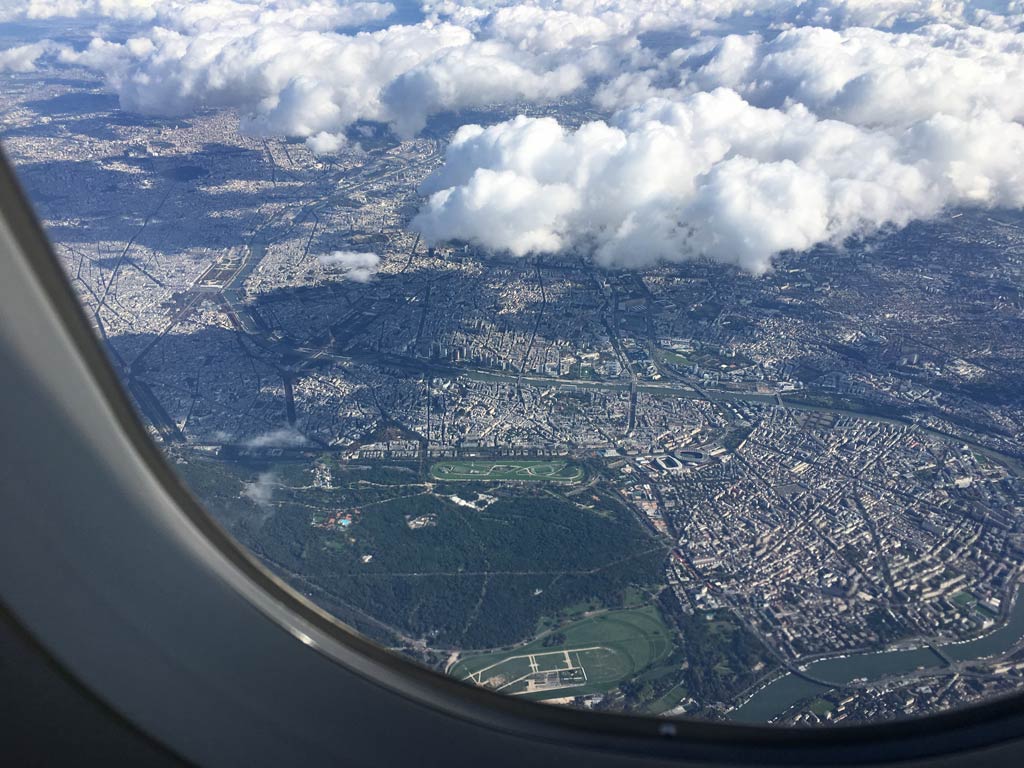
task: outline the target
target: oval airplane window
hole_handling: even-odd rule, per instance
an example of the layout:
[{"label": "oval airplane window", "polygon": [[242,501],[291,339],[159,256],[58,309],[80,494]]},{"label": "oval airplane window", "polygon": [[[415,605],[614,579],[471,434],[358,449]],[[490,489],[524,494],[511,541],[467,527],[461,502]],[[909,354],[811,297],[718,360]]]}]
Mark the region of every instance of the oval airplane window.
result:
[{"label": "oval airplane window", "polygon": [[939,713],[1013,694],[1024,685],[1023,291],[1024,30],[1019,9],[961,4],[664,4],[651,2],[295,2],[291,0],[14,3],[0,13],[0,139],[79,300],[153,441],[212,517],[276,576],[373,642],[459,681],[524,700],[597,711],[783,726],[866,724]]}]

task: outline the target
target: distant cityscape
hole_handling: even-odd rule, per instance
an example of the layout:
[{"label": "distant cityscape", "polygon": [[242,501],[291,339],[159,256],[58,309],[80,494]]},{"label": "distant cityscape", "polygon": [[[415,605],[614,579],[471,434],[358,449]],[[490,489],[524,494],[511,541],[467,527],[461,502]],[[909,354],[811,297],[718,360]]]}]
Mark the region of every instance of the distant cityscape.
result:
[{"label": "distant cityscape", "polygon": [[[316,156],[303,143],[243,136],[231,111],[206,111],[185,119],[144,118],[121,111],[92,73],[6,74],[0,93],[0,137],[55,245],[68,276],[152,435],[221,522],[293,585],[362,631],[419,661],[478,685],[575,706],[794,724],[855,722],[931,713],[1024,687],[1024,608],[1018,594],[1024,563],[1024,214],[966,209],[848,243],[781,255],[763,277],[702,260],[627,272],[596,267],[584,250],[515,259],[457,241],[428,246],[408,224],[421,205],[416,187],[439,165],[454,127],[505,115],[445,115],[431,119],[421,137],[400,142],[378,124],[360,124],[360,142],[333,156]],[[621,615],[620,624],[652,641],[643,665],[614,667],[633,635],[603,643],[594,621]],[[580,122],[588,116],[583,102],[568,98],[520,110]],[[563,535],[581,537],[572,556],[545,549]],[[437,554],[412,553],[418,536],[438,536]],[[374,254],[354,274],[337,253]],[[590,527],[559,532],[570,512]],[[457,522],[475,538],[439,533]]]}]

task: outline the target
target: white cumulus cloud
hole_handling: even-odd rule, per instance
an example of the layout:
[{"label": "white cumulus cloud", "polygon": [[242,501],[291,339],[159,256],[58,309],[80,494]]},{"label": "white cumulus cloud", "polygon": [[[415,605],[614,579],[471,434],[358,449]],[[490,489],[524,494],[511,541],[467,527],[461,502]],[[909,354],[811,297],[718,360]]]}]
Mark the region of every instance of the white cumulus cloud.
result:
[{"label": "white cumulus cloud", "polygon": [[324,267],[338,274],[345,279],[361,283],[369,282],[378,271],[381,259],[377,254],[367,252],[345,251],[335,251],[330,253],[318,256],[319,263]]},{"label": "white cumulus cloud", "polygon": [[618,114],[612,124],[596,121],[569,132],[552,119],[521,118],[489,127],[467,126],[459,130],[448,149],[445,164],[422,185],[427,202],[412,224],[430,241],[458,239],[518,255],[582,248],[606,266],[634,266],[706,256],[760,273],[769,268],[774,253],[801,249],[934,215],[952,204],[1024,205],[1024,127],[989,111],[969,119],[940,114],[898,130],[869,129],[818,117],[801,104],[783,110],[754,107],[733,90],[719,89],[674,100],[653,99]]},{"label": "white cumulus cloud", "polygon": [[344,134],[333,134],[322,130],[321,132],[307,138],[305,142],[310,151],[317,155],[328,155],[337,153],[346,146],[347,140]]},{"label": "white cumulus cloud", "polygon": [[255,481],[244,483],[242,491],[242,496],[249,499],[261,507],[267,507],[272,502],[275,488],[280,485],[280,481],[277,475],[273,472],[265,472],[258,475]]},{"label": "white cumulus cloud", "polygon": [[908,124],[941,113],[966,117],[993,110],[1009,121],[1024,118],[1024,34],[971,27],[959,28],[933,24],[910,33],[899,34],[857,27],[840,31],[811,27],[787,29],[769,41],[759,35],[725,37],[706,52],[696,51],[693,71],[682,62],[681,82],[684,90],[703,90],[719,86],[733,87],[763,106],[776,106],[798,100],[819,114],[862,125]]},{"label": "white cumulus cloud", "polygon": [[439,111],[525,99],[534,101],[552,99],[580,88],[590,70],[612,66],[610,57],[590,55],[580,62],[566,52],[542,57],[519,51],[503,41],[477,40],[469,30],[453,24],[428,22],[351,35],[287,24],[235,19],[230,23],[185,30],[155,27],[122,43],[94,39],[84,51],[64,51],[61,61],[100,70],[125,109],[146,114],[178,116],[204,108],[235,108],[243,112],[242,129],[258,135],[314,136],[321,133],[338,134],[360,119],[389,122],[404,136],[420,131],[429,116]]},{"label": "white cumulus cloud", "polygon": [[246,441],[244,445],[250,448],[289,447],[298,447],[306,444],[307,440],[302,434],[292,427],[282,427],[259,435]]},{"label": "white cumulus cloud", "polygon": [[156,21],[162,25],[196,29],[244,20],[328,29],[337,27],[354,26],[386,18],[394,12],[394,6],[387,2],[332,0],[6,0],[0,11],[0,21],[20,19],[37,20],[68,18],[92,18],[103,20],[146,22]]},{"label": "white cumulus cloud", "polygon": [[[450,0],[423,3],[428,17],[420,23],[354,34],[353,27],[387,18],[394,10],[392,3],[314,0],[15,0],[6,17],[91,16],[137,22],[138,31],[126,40],[95,39],[85,50],[65,50],[59,60],[100,70],[126,109],[148,114],[180,116],[202,108],[234,108],[243,115],[242,129],[259,135],[340,136],[356,120],[389,122],[401,136],[414,135],[436,112],[524,101],[545,103],[599,84],[598,105],[611,109],[668,91],[729,86],[765,107],[772,95],[829,98],[809,91],[821,77],[800,78],[800,67],[813,67],[814,52],[852,74],[871,65],[869,49],[880,55],[891,41],[896,61],[912,71],[913,41],[884,32],[878,38],[815,46],[807,27],[820,33],[856,25],[887,30],[896,24],[909,29],[948,27],[952,34],[1005,35],[1002,67],[1012,66],[1015,1],[987,3],[985,13],[953,0],[648,0]],[[641,46],[641,34],[654,31],[677,33],[681,40],[696,40],[689,49],[659,62],[659,52]],[[882,83],[865,91],[859,103],[880,113],[891,103],[902,103],[899,84]],[[930,49],[959,46],[936,32],[921,44]],[[891,85],[889,102],[872,101],[875,92]],[[765,39],[730,33],[753,28],[766,32]],[[943,84],[943,64],[937,57],[932,81]],[[968,43],[963,59],[972,60],[979,48]],[[957,72],[965,83],[970,73]],[[326,137],[310,144],[324,146]],[[912,78],[903,89],[918,85]]]},{"label": "white cumulus cloud", "polygon": [[[13,0],[0,11],[0,18],[90,17],[121,20],[118,37],[104,38],[101,26],[87,47],[36,43],[0,53],[0,71],[32,71],[48,64],[82,66],[100,72],[127,110],[174,117],[216,107],[238,111],[241,130],[253,135],[301,137],[315,154],[334,154],[346,147],[346,132],[361,120],[386,123],[402,138],[417,134],[436,113],[529,103],[535,108],[567,99],[565,124],[583,121],[578,105],[593,107],[583,125],[571,131],[553,120],[520,118],[488,127],[466,126],[456,134],[441,167],[421,190],[429,197],[414,225],[430,240],[459,239],[520,255],[580,248],[603,263],[623,266],[708,256],[762,272],[775,254],[933,215],[955,205],[1020,205],[1020,137],[1024,115],[1024,7],[1019,0],[987,0],[982,5],[956,0],[424,0],[421,22],[381,26],[395,10],[391,3],[332,0]],[[378,264],[343,269],[342,259],[329,266],[352,280],[370,280]]]},{"label": "white cumulus cloud", "polygon": [[0,52],[0,72],[26,73],[36,71],[39,59],[57,49],[56,44],[48,40],[14,47]]}]

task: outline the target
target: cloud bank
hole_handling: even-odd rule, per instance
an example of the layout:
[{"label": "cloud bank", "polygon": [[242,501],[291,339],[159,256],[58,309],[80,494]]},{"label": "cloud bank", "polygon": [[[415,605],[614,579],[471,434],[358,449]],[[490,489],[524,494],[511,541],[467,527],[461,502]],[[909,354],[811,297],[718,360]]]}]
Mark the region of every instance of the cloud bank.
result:
[{"label": "cloud bank", "polygon": [[[0,13],[1,18],[91,17],[120,20],[131,32],[115,39],[99,33],[83,48],[44,42],[0,52],[0,71],[27,72],[49,64],[87,67],[101,73],[126,110],[175,117],[214,107],[238,111],[241,130],[253,135],[300,137],[318,155],[339,152],[353,123],[364,120],[386,123],[401,137],[414,136],[438,112],[569,99],[573,130],[548,119],[519,118],[488,127],[466,126],[457,133],[442,166],[421,190],[429,199],[414,224],[430,241],[459,239],[519,255],[580,248],[607,265],[637,266],[704,255],[759,272],[769,267],[773,254],[933,216],[957,204],[1021,206],[1021,122],[1024,117],[1024,4],[1019,0],[990,0],[981,5],[949,0],[424,0],[422,21],[385,25],[396,9],[389,3],[327,0],[16,0]],[[369,280],[377,264],[342,271],[349,280]],[[580,106],[592,117],[579,125]]]},{"label": "cloud bank", "polygon": [[789,28],[768,39],[761,33],[708,38],[688,48],[677,49],[655,68],[625,73],[604,86],[597,98],[607,107],[620,107],[655,94],[670,98],[723,86],[735,89],[757,106],[780,106],[797,101],[820,115],[860,125],[904,125],[942,113],[965,117],[990,109],[1009,121],[1024,117],[1024,36],[1019,32],[934,24],[904,34],[860,27],[838,31],[817,27]]},{"label": "cloud bank", "polygon": [[996,111],[981,112],[968,119],[940,113],[898,130],[869,129],[817,116],[799,103],[782,110],[752,106],[733,90],[722,88],[673,101],[656,97],[616,115],[611,125],[597,120],[568,132],[552,119],[519,118],[486,128],[468,125],[459,130],[448,148],[444,164],[420,189],[429,199],[412,225],[430,241],[459,239],[518,256],[580,248],[607,266],[626,267],[705,256],[759,273],[769,268],[774,253],[795,250],[938,214],[944,207],[965,204],[1024,206],[1024,126],[1003,120]]},{"label": "cloud bank", "polygon": [[98,34],[85,49],[62,48],[58,61],[99,71],[127,110],[153,115],[178,116],[206,108],[233,108],[243,114],[242,130],[258,135],[320,136],[319,145],[341,142],[345,130],[358,119],[386,122],[404,137],[420,131],[429,117],[436,112],[523,100],[540,101],[555,99],[581,89],[589,78],[618,68],[639,46],[623,29],[598,29],[582,15],[563,13],[566,31],[579,24],[584,28],[570,37],[585,48],[562,46],[566,40],[552,34],[534,35],[553,11],[538,9],[539,18],[500,20],[486,28],[455,23],[436,12],[420,23],[359,32],[352,29],[387,18],[395,9],[390,3],[319,0],[209,0],[200,3],[181,0],[32,0],[6,13],[6,18],[92,16],[138,22],[138,32],[125,39],[106,39]]},{"label": "cloud bank", "polygon": [[[963,6],[865,3],[836,5],[828,12],[797,4],[788,18],[813,17],[814,26],[767,26],[755,32],[706,34],[646,66],[624,71],[600,84],[593,99],[600,108],[616,110],[608,121],[591,121],[570,132],[551,120],[519,119],[488,127],[464,126],[455,136],[442,167],[420,188],[429,200],[413,224],[431,242],[456,239],[517,255],[579,249],[607,266],[634,267],[705,256],[759,273],[769,269],[773,255],[936,216],[951,206],[1024,206],[1024,41],[1019,16],[971,12]],[[843,28],[850,19],[882,26]]]},{"label": "cloud bank", "polygon": [[7,0],[0,12],[0,21],[87,18],[108,21],[156,22],[161,25],[196,30],[203,28],[223,27],[245,21],[264,23],[281,23],[310,28],[326,29],[359,25],[386,18],[394,12],[394,6],[387,2],[314,0]]}]

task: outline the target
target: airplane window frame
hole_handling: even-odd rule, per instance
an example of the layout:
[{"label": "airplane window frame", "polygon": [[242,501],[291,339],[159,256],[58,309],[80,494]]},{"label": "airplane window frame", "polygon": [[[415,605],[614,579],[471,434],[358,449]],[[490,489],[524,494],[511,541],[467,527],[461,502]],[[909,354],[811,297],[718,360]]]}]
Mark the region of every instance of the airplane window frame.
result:
[{"label": "airplane window frame", "polygon": [[[396,712],[394,727],[400,734],[416,712],[430,711],[472,728],[487,738],[509,738],[523,749],[517,756],[529,764],[530,750],[557,747],[578,755],[604,755],[619,759],[688,761],[693,764],[828,765],[878,764],[952,754],[1020,741],[1024,735],[1024,694],[1016,694],[948,712],[900,721],[808,728],[717,723],[690,719],[666,720],[646,716],[588,712],[518,700],[448,678],[383,649],[342,624],[269,572],[209,515],[174,472],[147,433],[87,319],[13,170],[0,148],[0,250],[6,228],[17,252],[3,257],[8,269],[19,268],[40,287],[49,303],[37,309],[50,315],[59,330],[70,341],[116,420],[116,424],[153,479],[172,500],[183,525],[175,533],[191,546],[211,547],[224,574],[232,571],[236,597],[256,606],[263,632],[270,626],[286,631],[297,649],[295,659],[311,653],[330,661],[329,669],[336,669],[339,692],[353,674],[370,683],[384,701],[413,705]],[[0,579],[0,604],[17,618],[20,605],[10,598],[10,584]],[[35,630],[38,641],[61,659],[56,640]],[[0,303],[13,285],[0,283]],[[251,668],[256,686],[266,670]],[[4,336],[0,329],[0,363],[4,360]],[[95,692],[108,703],[112,698],[101,689]],[[451,743],[453,760],[460,745]],[[181,610],[184,603],[166,609]],[[108,626],[97,631],[118,631]]]}]

